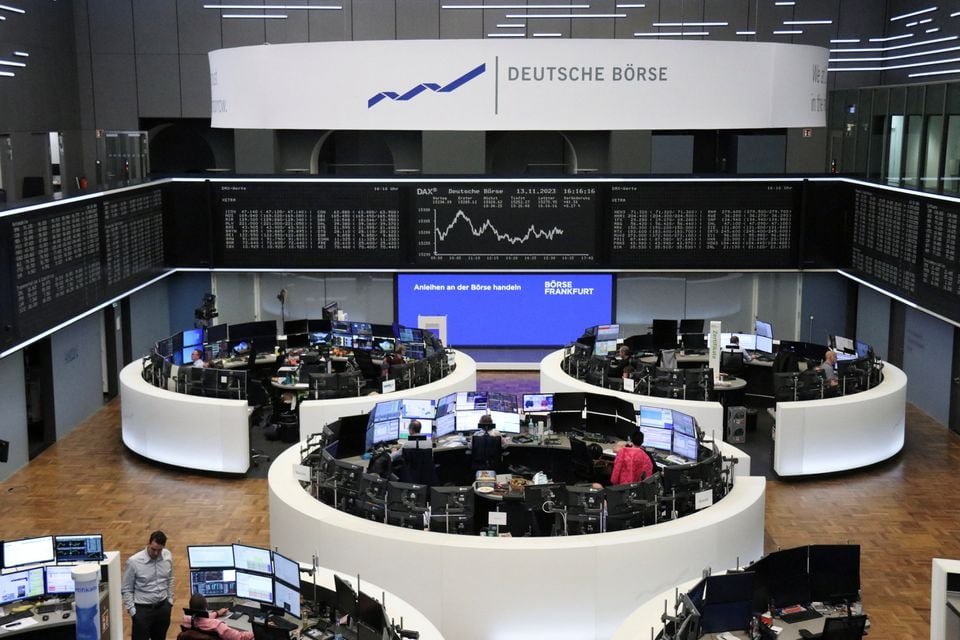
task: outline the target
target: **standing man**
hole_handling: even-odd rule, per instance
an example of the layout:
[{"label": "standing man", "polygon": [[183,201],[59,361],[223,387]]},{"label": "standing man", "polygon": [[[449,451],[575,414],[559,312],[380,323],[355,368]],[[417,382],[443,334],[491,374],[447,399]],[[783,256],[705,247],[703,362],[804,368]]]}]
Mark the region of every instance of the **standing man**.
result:
[{"label": "standing man", "polygon": [[132,618],[132,640],[164,640],[170,623],[171,610],[174,597],[174,578],[172,560],[172,555],[165,547],[167,539],[165,534],[160,530],[151,532],[147,548],[129,557],[123,577],[121,590],[124,606]]}]

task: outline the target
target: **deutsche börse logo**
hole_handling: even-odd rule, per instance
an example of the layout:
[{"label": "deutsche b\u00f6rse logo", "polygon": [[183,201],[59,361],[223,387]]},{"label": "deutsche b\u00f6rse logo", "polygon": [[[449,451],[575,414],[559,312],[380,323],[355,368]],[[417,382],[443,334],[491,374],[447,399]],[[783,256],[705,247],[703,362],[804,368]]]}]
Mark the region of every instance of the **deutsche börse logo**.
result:
[{"label": "deutsche b\u00f6rse logo", "polygon": [[376,94],[368,99],[368,110],[386,98],[396,101],[408,101],[415,97],[427,89],[437,93],[449,93],[462,86],[485,72],[487,64],[483,63],[443,86],[432,82],[419,84],[402,94],[391,91],[383,91]]},{"label": "deutsche b\u00f6rse logo", "polygon": [[544,295],[549,296],[588,296],[592,295],[594,291],[594,287],[576,287],[572,281],[548,280],[544,282]]}]

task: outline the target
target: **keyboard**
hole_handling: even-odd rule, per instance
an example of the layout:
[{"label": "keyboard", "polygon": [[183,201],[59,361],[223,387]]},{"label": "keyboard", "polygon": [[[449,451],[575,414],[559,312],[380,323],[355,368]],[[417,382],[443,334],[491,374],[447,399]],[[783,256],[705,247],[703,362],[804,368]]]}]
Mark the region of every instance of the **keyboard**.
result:
[{"label": "keyboard", "polygon": [[288,620],[281,616],[276,615],[272,615],[268,617],[267,621],[271,624],[277,628],[285,630],[291,630],[296,629],[298,625]]},{"label": "keyboard", "polygon": [[35,608],[37,614],[47,614],[55,612],[59,610],[60,606],[59,604],[49,604],[47,605],[42,605]]},{"label": "keyboard", "polygon": [[232,616],[235,615],[247,615],[251,617],[264,615],[262,611],[259,607],[253,607],[239,604],[235,604],[229,608],[233,615],[230,615],[231,619],[237,619]]},{"label": "keyboard", "polygon": [[812,620],[822,617],[820,613],[812,609],[806,609],[806,610],[794,613],[785,614],[781,614],[780,619],[789,624]]},{"label": "keyboard", "polygon": [[28,610],[16,612],[10,614],[2,617],[0,617],[0,627],[8,624],[25,618],[29,618],[33,616],[33,612],[28,609]]}]

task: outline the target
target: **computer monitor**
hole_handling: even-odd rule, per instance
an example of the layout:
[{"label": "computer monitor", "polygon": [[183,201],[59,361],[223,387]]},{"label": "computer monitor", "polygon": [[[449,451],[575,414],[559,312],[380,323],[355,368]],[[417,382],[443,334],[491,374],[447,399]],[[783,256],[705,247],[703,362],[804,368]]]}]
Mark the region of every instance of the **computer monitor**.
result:
[{"label": "computer monitor", "polygon": [[357,594],[352,585],[338,575],[334,575],[335,588],[336,594],[336,610],[340,616],[348,615],[353,616],[356,611]]},{"label": "computer monitor", "polygon": [[391,510],[398,511],[415,511],[420,512],[425,511],[427,507],[430,487],[422,484],[391,481],[388,488],[387,495],[387,502]]},{"label": "computer monitor", "polygon": [[856,340],[855,343],[855,347],[856,353],[858,358],[868,358],[870,354],[871,350],[870,345],[862,341]]},{"label": "computer monitor", "polygon": [[660,427],[649,426],[640,424],[638,428],[644,436],[643,447],[664,451],[672,451],[672,430]]},{"label": "computer monitor", "polygon": [[604,493],[603,489],[595,488],[590,485],[570,485],[566,489],[568,512],[573,513],[597,512],[602,509],[604,502]]},{"label": "computer monitor", "polygon": [[754,602],[754,609],[760,611],[765,610],[771,604],[776,607],[786,607],[811,601],[808,567],[808,546],[804,546],[779,551],[769,554],[747,568],[757,574]]},{"label": "computer monitor", "polygon": [[701,633],[715,633],[746,629],[751,618],[755,580],[755,573],[747,571],[714,575],[706,577],[705,600],[699,608],[701,616]]},{"label": "computer monitor", "polygon": [[274,577],[295,589],[300,590],[300,568],[298,563],[291,559],[275,551],[273,553],[273,560],[274,564],[273,569]]},{"label": "computer monitor", "polygon": [[513,413],[517,413],[519,409],[516,394],[500,392],[489,392],[487,399],[487,409],[492,412],[495,411]]},{"label": "computer monitor", "polygon": [[456,411],[486,409],[488,396],[487,392],[458,392],[456,400]]},{"label": "computer monitor", "polygon": [[205,342],[217,342],[226,341],[228,338],[228,324],[224,323],[214,325],[206,328]]},{"label": "computer monitor", "polygon": [[605,490],[605,496],[607,504],[608,515],[620,515],[643,510],[655,510],[657,493],[660,477],[656,472],[654,475],[640,482],[609,486]]},{"label": "computer monitor", "polygon": [[678,328],[678,324],[677,320],[653,319],[652,324],[653,341],[655,349],[673,349],[677,347]]},{"label": "computer monitor", "polygon": [[481,416],[486,415],[486,410],[468,410],[460,411],[458,410],[455,415],[456,423],[456,431],[461,432],[470,432],[475,431],[479,428],[478,423]]},{"label": "computer monitor", "polygon": [[437,413],[436,401],[428,399],[403,399],[401,406],[401,415],[406,418],[433,420]]},{"label": "computer monitor", "polygon": [[640,426],[647,426],[672,430],[673,426],[672,409],[646,406],[641,405],[638,415],[638,422]]},{"label": "computer monitor", "polygon": [[704,319],[680,319],[678,331],[681,334],[697,334],[702,336],[704,332]]},{"label": "computer monitor", "polygon": [[596,357],[605,357],[616,352],[618,343],[616,339],[612,340],[598,340],[595,341],[593,355]]},{"label": "computer monitor", "polygon": [[276,320],[265,320],[231,325],[229,331],[231,341],[246,340],[255,340],[258,338],[275,338],[277,334],[277,325]]},{"label": "computer monitor", "polygon": [[374,447],[379,444],[397,441],[400,437],[400,417],[372,423],[370,430],[370,438],[367,449]]},{"label": "computer monitor", "polygon": [[565,505],[567,499],[566,486],[559,483],[547,483],[543,484],[531,484],[524,487],[524,503],[527,508],[534,511],[541,511],[544,505],[550,505],[554,507],[561,507]]},{"label": "computer monitor", "polygon": [[595,332],[596,341],[609,341],[611,340],[615,342],[620,338],[620,324],[611,324],[609,325],[597,325]]},{"label": "computer monitor", "polygon": [[772,325],[768,322],[757,319],[755,322],[755,329],[754,334],[762,336],[773,339]]},{"label": "computer monitor", "polygon": [[472,486],[430,487],[430,502],[432,514],[463,513],[474,513],[474,491]]},{"label": "computer monitor", "polygon": [[847,353],[856,353],[855,344],[854,340],[843,336],[833,336],[831,341],[835,349]]},{"label": "computer monitor", "polygon": [[859,600],[860,584],[860,545],[810,545],[809,553],[810,596],[812,600],[832,603]]},{"label": "computer monitor", "polygon": [[203,328],[196,328],[183,331],[183,348],[192,347],[196,347],[202,345],[204,341],[204,333]]},{"label": "computer monitor", "polygon": [[355,617],[359,622],[373,630],[382,633],[385,627],[386,617],[385,611],[380,602],[360,590],[357,599]]},{"label": "computer monitor", "polygon": [[672,452],[676,455],[684,458],[690,461],[696,461],[698,458],[698,445],[697,438],[681,434],[675,430],[673,434]]},{"label": "computer monitor", "polygon": [[58,535],[54,537],[55,559],[57,563],[92,562],[98,562],[104,559],[102,534],[87,534],[85,535]]},{"label": "computer monitor", "polygon": [[274,581],[272,577],[268,575],[262,575],[238,569],[236,572],[236,597],[242,598],[270,604],[274,604]]},{"label": "computer monitor", "polygon": [[523,394],[522,403],[524,413],[548,413],[553,411],[553,394]]},{"label": "computer monitor", "polygon": [[452,414],[455,410],[458,393],[453,393],[442,397],[437,401],[436,414],[437,417]]},{"label": "computer monitor", "polygon": [[677,433],[695,438],[697,436],[695,419],[689,415],[675,410],[672,411],[673,431]]},{"label": "computer monitor", "polygon": [[43,536],[2,542],[3,568],[8,569],[35,564],[51,563],[55,561],[54,541],[53,536]]},{"label": "computer monitor", "polygon": [[0,575],[0,606],[25,599],[42,597],[44,593],[44,568],[41,567]]},{"label": "computer monitor", "polygon": [[356,336],[365,337],[373,337],[372,326],[370,323],[360,322],[351,322],[351,329],[352,333]]},{"label": "computer monitor", "polygon": [[756,335],[755,338],[755,349],[756,351],[769,354],[773,352],[773,339],[766,336]]},{"label": "computer monitor", "polygon": [[289,586],[278,580],[273,581],[274,599],[271,604],[277,608],[282,610],[287,614],[297,619],[301,619],[301,595],[300,591]]},{"label": "computer monitor", "polygon": [[499,411],[490,411],[490,415],[498,431],[505,434],[519,434],[521,429],[519,413]]},{"label": "computer monitor", "polygon": [[750,351],[756,350],[756,335],[752,334],[734,333],[730,335],[730,344],[734,344],[734,336],[736,339],[736,345],[738,345],[741,350]]},{"label": "computer monitor", "polygon": [[450,413],[439,417],[434,421],[435,436],[438,438],[449,434],[456,430],[456,418],[454,414]]},{"label": "computer monitor", "polygon": [[322,308],[322,318],[326,320],[334,320],[339,310],[339,305],[337,301],[326,303]]},{"label": "computer monitor", "polygon": [[190,571],[190,593],[199,593],[207,597],[220,597],[236,595],[237,590],[236,577],[236,569],[203,569]]},{"label": "computer monitor", "polygon": [[235,567],[233,545],[207,545],[203,546],[187,546],[188,564],[191,569]]},{"label": "computer monitor", "polygon": [[306,319],[299,319],[297,320],[287,320],[284,322],[283,331],[288,336],[304,334],[309,334],[309,321]]},{"label": "computer monitor", "polygon": [[261,573],[262,574],[272,574],[272,559],[270,550],[265,548],[253,547],[235,543],[232,545],[234,557],[234,566],[239,570]]},{"label": "computer monitor", "polygon": [[75,589],[72,574],[73,566],[48,566],[44,567],[44,593],[49,596],[57,596],[63,594],[69,594],[73,593]]}]

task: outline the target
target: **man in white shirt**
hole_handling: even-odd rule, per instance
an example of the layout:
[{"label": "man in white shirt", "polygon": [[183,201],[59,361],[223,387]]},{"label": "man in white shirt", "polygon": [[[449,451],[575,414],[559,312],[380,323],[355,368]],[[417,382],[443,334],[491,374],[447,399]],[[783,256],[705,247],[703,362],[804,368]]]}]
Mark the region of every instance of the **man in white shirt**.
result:
[{"label": "man in white shirt", "polygon": [[151,533],[147,547],[129,558],[123,576],[121,590],[124,607],[132,618],[132,640],[165,640],[169,625],[174,596],[174,577],[171,552],[165,548],[167,539],[165,534],[159,530]]}]

